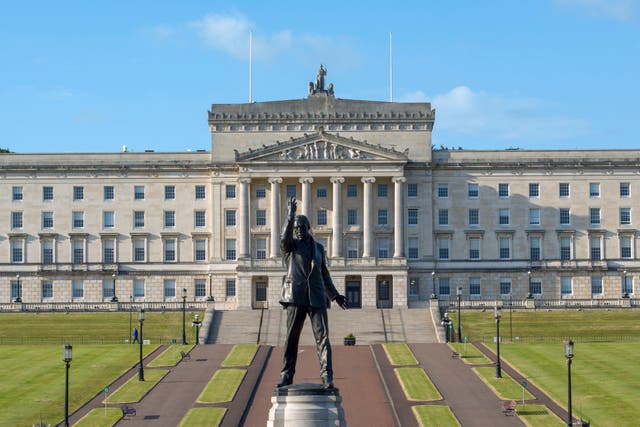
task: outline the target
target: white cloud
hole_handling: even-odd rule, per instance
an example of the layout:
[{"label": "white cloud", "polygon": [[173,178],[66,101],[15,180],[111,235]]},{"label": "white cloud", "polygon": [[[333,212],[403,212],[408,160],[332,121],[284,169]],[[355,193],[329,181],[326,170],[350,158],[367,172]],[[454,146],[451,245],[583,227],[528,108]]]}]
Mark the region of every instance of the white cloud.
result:
[{"label": "white cloud", "polygon": [[555,0],[556,4],[563,6],[575,8],[596,17],[605,16],[616,20],[625,21],[631,19],[634,13],[634,8],[638,0]]}]

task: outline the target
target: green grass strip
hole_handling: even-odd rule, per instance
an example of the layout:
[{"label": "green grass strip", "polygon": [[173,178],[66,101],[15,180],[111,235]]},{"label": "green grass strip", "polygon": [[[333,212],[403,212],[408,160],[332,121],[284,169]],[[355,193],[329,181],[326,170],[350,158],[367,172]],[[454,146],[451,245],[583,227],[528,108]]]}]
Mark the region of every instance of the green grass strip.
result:
[{"label": "green grass strip", "polygon": [[517,408],[517,414],[525,423],[527,425],[531,427],[556,427],[566,425],[566,423],[559,418],[544,405],[527,404],[523,406],[518,404]]},{"label": "green grass strip", "polygon": [[139,381],[137,375],[135,375],[108,397],[108,403],[131,403],[140,401],[144,395],[156,385],[169,371],[161,369],[145,369],[144,374],[145,381]]},{"label": "green grass strip", "polygon": [[[504,400],[522,400],[522,386],[518,383],[503,370],[501,371],[502,378],[495,378],[495,367],[475,367],[472,368],[483,381],[486,384],[493,390],[498,397]],[[524,399],[532,399],[534,398],[525,388]]]},{"label": "green grass strip", "polygon": [[227,408],[211,407],[200,407],[190,409],[180,423],[178,427],[215,427],[219,426]]},{"label": "green grass strip", "polygon": [[256,353],[258,348],[258,344],[238,344],[235,345],[222,363],[222,367],[244,366],[248,366],[253,359]]},{"label": "green grass strip", "polygon": [[391,364],[398,366],[413,365],[417,365],[418,362],[406,343],[400,342],[394,342],[392,343],[387,343],[383,344],[383,347]]},{"label": "green grass strip", "polygon": [[216,372],[203,391],[198,398],[197,402],[204,403],[217,403],[228,402],[232,400],[246,373],[246,369],[221,369]]},{"label": "green grass strip", "polygon": [[193,347],[193,345],[183,345],[171,345],[162,353],[148,364],[147,366],[152,367],[160,367],[175,366],[182,358],[180,351],[185,353],[189,352]]},{"label": "green grass strip", "polygon": [[121,408],[108,407],[105,412],[105,408],[101,408],[93,409],[78,421],[78,422],[72,425],[75,427],[112,427],[122,416]]},{"label": "green grass strip", "polygon": [[431,426],[448,427],[459,427],[460,424],[449,407],[441,405],[417,405],[412,407],[413,412],[421,427]]},{"label": "green grass strip", "polygon": [[426,401],[441,400],[442,397],[430,380],[422,368],[415,367],[404,367],[394,369],[395,372],[408,400],[417,401]]},{"label": "green grass strip", "polygon": [[461,360],[470,365],[491,363],[491,360],[484,355],[480,350],[470,343],[448,343],[451,348],[459,353]]}]

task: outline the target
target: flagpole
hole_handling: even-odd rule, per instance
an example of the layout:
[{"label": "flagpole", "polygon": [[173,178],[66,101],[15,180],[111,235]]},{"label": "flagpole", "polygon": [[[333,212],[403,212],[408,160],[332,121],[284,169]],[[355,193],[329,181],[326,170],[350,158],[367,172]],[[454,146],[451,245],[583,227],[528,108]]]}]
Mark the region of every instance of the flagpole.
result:
[{"label": "flagpole", "polygon": [[250,32],[249,43],[249,102],[251,103],[253,102],[252,91],[252,32]]},{"label": "flagpole", "polygon": [[389,35],[389,52],[390,60],[389,64],[390,68],[389,72],[390,84],[390,102],[393,102],[393,78],[392,57],[392,32],[390,32]]}]

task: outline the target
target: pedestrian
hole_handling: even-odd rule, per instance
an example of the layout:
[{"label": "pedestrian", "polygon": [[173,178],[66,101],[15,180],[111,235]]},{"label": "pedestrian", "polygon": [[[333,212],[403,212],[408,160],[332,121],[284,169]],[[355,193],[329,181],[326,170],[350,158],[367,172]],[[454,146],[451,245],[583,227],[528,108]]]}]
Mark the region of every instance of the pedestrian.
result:
[{"label": "pedestrian", "polygon": [[139,343],[138,335],[138,331],[137,328],[134,328],[132,336],[133,336],[133,343]]}]

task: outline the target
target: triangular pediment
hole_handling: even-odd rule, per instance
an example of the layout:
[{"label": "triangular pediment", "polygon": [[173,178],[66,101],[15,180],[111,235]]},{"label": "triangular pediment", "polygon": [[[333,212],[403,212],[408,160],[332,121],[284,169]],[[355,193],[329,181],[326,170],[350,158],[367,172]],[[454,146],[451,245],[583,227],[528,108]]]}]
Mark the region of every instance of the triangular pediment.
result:
[{"label": "triangular pediment", "polygon": [[271,145],[265,145],[261,148],[242,152],[235,150],[236,161],[241,162],[270,161],[275,162],[309,161],[407,161],[409,152],[401,152],[394,149],[372,144],[354,139],[320,131],[316,133],[284,141],[279,141]]}]

